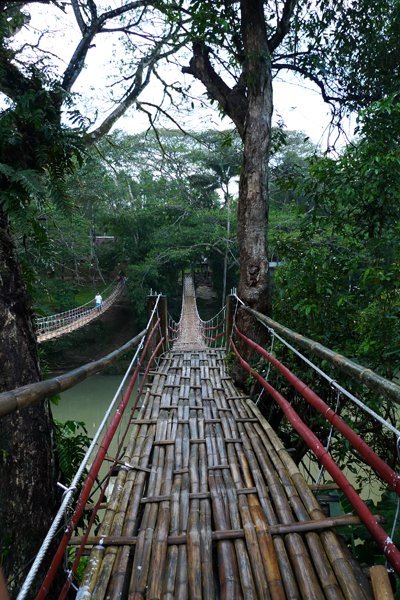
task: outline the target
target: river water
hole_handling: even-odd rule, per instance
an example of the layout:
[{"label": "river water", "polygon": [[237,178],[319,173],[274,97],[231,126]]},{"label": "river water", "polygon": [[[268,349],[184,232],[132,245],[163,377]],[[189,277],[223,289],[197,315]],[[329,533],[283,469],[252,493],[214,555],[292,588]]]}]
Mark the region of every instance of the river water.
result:
[{"label": "river water", "polygon": [[119,386],[123,376],[121,375],[94,375],[72,388],[62,393],[58,406],[51,405],[54,418],[60,421],[64,422],[68,420],[82,421],[85,423],[89,436],[93,437],[97,430],[98,426],[102,420],[107,409]]},{"label": "river water", "polygon": [[[84,422],[89,437],[93,438],[108,408],[118,389],[123,377],[122,375],[96,375],[89,378],[67,391],[63,392],[58,405],[52,405],[53,417],[57,420],[63,422],[71,420]],[[130,418],[131,408],[136,398],[136,390],[132,391],[131,397],[116,433],[106,454],[111,459],[115,458]],[[89,467],[103,438],[105,432],[126,387],[127,383],[118,395],[118,398],[104,428],[101,433],[98,442],[89,462]],[[99,472],[100,480],[105,477],[111,464],[111,460],[105,460]],[[129,439],[129,433],[122,443],[122,447],[126,447]]]}]

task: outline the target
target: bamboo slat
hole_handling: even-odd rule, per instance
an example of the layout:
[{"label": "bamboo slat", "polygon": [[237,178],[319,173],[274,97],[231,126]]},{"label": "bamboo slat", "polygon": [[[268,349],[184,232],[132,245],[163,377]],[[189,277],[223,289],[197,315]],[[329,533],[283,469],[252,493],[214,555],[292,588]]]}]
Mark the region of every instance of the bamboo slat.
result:
[{"label": "bamboo slat", "polygon": [[387,570],[383,565],[377,565],[370,568],[370,573],[374,597],[377,600],[394,600],[394,596],[388,575]]}]

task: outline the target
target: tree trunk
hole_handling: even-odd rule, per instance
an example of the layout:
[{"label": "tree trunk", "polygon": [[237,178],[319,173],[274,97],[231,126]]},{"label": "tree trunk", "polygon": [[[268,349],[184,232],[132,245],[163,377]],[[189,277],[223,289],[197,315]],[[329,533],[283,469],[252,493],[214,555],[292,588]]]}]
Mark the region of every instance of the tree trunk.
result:
[{"label": "tree trunk", "polygon": [[[243,133],[244,150],[239,189],[238,218],[238,238],[240,261],[240,276],[238,290],[238,295],[245,303],[259,312],[266,313],[270,312],[270,294],[268,286],[267,233],[268,211],[268,178],[267,173],[271,135],[272,103],[272,75],[263,10],[263,2],[259,0],[241,0],[242,36],[245,53],[244,71],[248,92],[247,97],[248,103]],[[244,311],[239,309],[238,318],[238,327],[248,335],[260,343],[267,339],[266,330]],[[240,351],[246,360],[251,360],[251,354],[245,345],[238,343]],[[246,377],[240,368],[235,370],[235,377],[238,383]]]},{"label": "tree trunk", "polygon": [[[26,575],[30,561],[34,558],[50,524],[54,511],[57,493],[56,486],[56,473],[53,454],[53,425],[48,400],[0,419],[0,524],[0,549],[3,560],[3,567],[11,593],[15,595]],[[2,269],[0,284],[0,356],[2,367],[1,371],[0,392],[40,380],[36,340],[32,325],[32,317],[7,218],[0,207],[0,262]]]},{"label": "tree trunk", "polygon": [[229,254],[230,234],[231,229],[230,206],[230,202],[229,185],[227,182],[226,187],[224,192],[225,202],[225,207],[227,210],[226,238],[225,252],[224,256],[223,273],[223,279],[222,304],[222,308],[224,307],[226,300],[227,275],[228,269],[228,258]]}]

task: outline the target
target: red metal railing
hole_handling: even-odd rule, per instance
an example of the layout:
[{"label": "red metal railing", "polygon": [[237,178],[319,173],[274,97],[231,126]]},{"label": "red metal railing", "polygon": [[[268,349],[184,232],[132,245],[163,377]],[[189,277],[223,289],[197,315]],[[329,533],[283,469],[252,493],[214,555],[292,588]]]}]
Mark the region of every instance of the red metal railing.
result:
[{"label": "red metal railing", "polygon": [[[378,524],[374,516],[352,486],[340,469],[333,460],[321,442],[304,422],[287,400],[241,357],[232,338],[230,344],[241,366],[257,380],[279,406],[288,420],[327,470],[346,496],[397,573],[400,574],[400,552],[383,528]],[[357,436],[348,426],[344,427],[339,423],[339,417],[332,411],[328,415],[320,410],[325,417],[329,416],[329,420],[348,434],[352,432],[350,441],[357,444],[357,450],[364,453],[365,460],[398,492],[398,476]],[[282,366],[283,370],[279,369],[301,394],[305,393],[308,397],[310,404],[324,408],[321,404],[322,400],[286,368]],[[240,332],[235,325],[235,330],[242,340],[252,348],[269,360],[273,358],[260,346]],[[275,358],[271,363],[278,368],[277,362]]]},{"label": "red metal railing", "polygon": [[347,425],[339,415],[334,411],[312,390],[277,359],[256,343],[239,331],[236,324],[234,328],[238,336],[248,344],[248,346],[255,350],[266,359],[284,375],[284,376],[303,397],[306,401],[325,417],[343,436],[350,441],[353,446],[366,461],[385,482],[400,496],[400,476],[375,453],[354,431],[351,427]]},{"label": "red metal railing", "polygon": [[[49,592],[50,588],[63,557],[67,546],[73,532],[84,510],[90,494],[101,466],[103,463],[108,449],[124,413],[140,372],[143,357],[146,357],[146,352],[152,339],[159,330],[160,322],[158,318],[148,335],[142,353],[142,358],[138,362],[127,389],[124,394],[118,406],[103,438],[96,456],[93,462],[81,492],[77,503],[67,528],[60,542],[44,580],[37,596],[35,600],[43,600]],[[147,376],[151,365],[164,341],[163,336],[157,344],[148,362],[144,378],[132,410],[132,413],[136,408]],[[79,556],[77,556],[73,564],[72,574],[76,570],[84,544],[82,544],[78,551]],[[61,593],[60,598],[64,598],[71,584],[69,577]],[[87,537],[90,532],[90,526],[95,518],[91,518],[87,532]]]}]

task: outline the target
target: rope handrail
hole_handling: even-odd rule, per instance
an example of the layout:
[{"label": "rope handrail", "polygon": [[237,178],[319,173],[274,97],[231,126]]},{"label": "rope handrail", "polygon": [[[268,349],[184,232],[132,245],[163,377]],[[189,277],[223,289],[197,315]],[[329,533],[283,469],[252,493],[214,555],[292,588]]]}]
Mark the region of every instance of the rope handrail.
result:
[{"label": "rope handrail", "polygon": [[[201,327],[202,333],[203,338],[209,347],[217,347],[217,341],[222,338],[226,337],[226,305],[224,305],[214,316],[207,320],[202,320],[198,314],[198,316]],[[214,336],[209,335],[209,332],[213,332]]]},{"label": "rope handrail", "polygon": [[334,379],[330,378],[315,365],[294,348],[283,338],[279,336],[277,331],[303,348],[309,350],[321,358],[326,360],[345,373],[353,378],[358,380],[372,390],[381,394],[385,394],[398,404],[400,404],[400,386],[389,380],[377,374],[373,370],[364,367],[347,358],[342,355],[331,350],[320,343],[310,339],[286,327],[266,316],[252,309],[243,303],[241,299],[234,293],[235,298],[241,303],[242,308],[252,315],[268,329],[273,331],[276,337],[283,343],[303,359],[329,381],[331,385],[335,387],[350,397],[351,394],[339,386]]},{"label": "rope handrail", "polygon": [[218,317],[220,314],[225,312],[226,306],[225,304],[211,319],[207,320],[203,320],[199,317],[203,325],[205,325]]},{"label": "rope handrail", "polygon": [[12,390],[0,393],[0,418],[15,411],[23,408],[33,403],[64,391],[72,387],[92,375],[100,372],[110,365],[117,359],[139,343],[146,334],[147,329],[145,329],[118,349],[97,360],[77,368],[64,374],[50,379],[28,384]]}]

